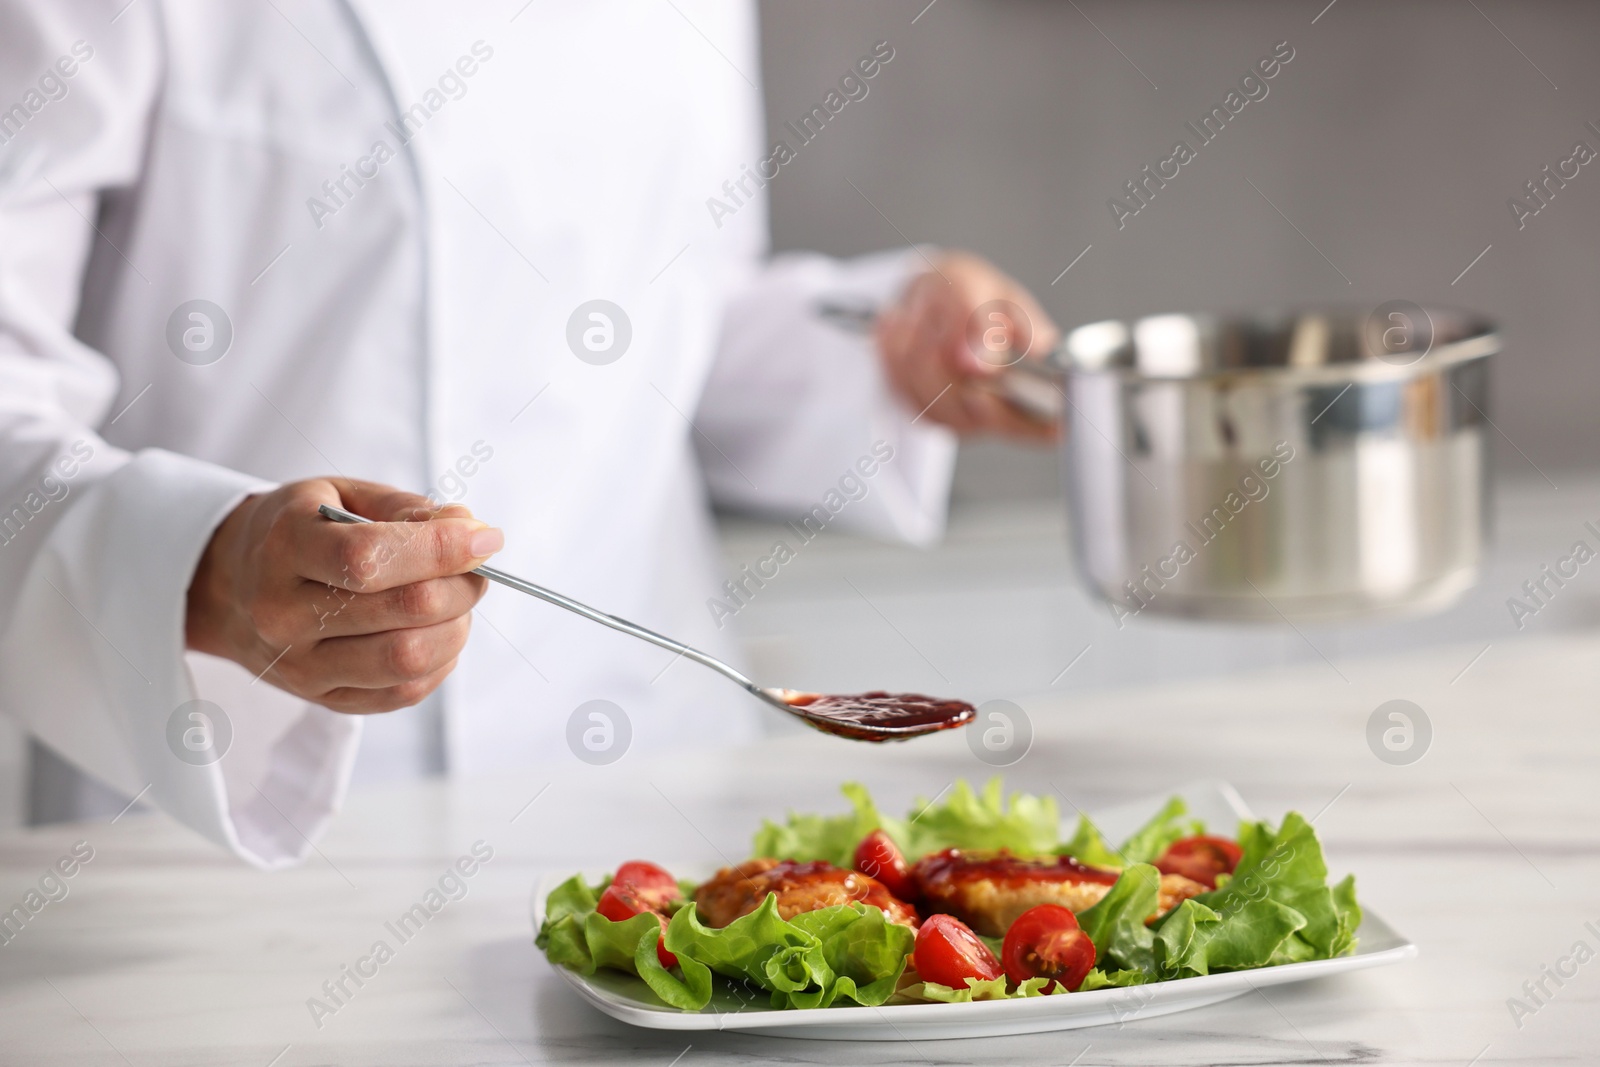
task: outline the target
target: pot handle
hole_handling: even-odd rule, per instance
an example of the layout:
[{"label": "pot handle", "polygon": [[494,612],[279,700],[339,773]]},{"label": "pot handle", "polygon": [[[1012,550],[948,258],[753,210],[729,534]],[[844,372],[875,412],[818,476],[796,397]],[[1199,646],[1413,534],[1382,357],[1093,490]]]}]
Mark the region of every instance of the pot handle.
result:
[{"label": "pot handle", "polygon": [[[992,378],[994,388],[1009,402],[1032,418],[1047,422],[1060,421],[1067,403],[1064,387],[1064,375],[1060,368],[1062,350],[1059,346],[1040,359],[1020,358]],[[817,317],[844,331],[863,336],[870,334],[878,314],[878,307],[869,303],[839,299],[822,298],[813,305]]]}]

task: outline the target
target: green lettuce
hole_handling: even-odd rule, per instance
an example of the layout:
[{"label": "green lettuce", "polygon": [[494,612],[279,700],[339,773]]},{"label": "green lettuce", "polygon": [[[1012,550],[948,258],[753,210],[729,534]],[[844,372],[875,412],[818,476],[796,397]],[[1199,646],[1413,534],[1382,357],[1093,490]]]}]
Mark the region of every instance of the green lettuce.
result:
[{"label": "green lettuce", "polygon": [[587,974],[593,972],[593,957],[584,934],[584,917],[593,912],[609,879],[590,887],[580,875],[574,875],[551,892],[545,902],[545,916],[534,942],[551,961]]},{"label": "green lettuce", "polygon": [[881,910],[854,902],[803,913],[787,921],[778,915],[775,895],[769,894],[757,909],[719,929],[703,927],[693,908],[682,908],[670,922],[665,946],[683,962],[692,959],[721,975],[769,990],[773,1008],[816,1008],[847,1000],[870,1006],[880,1005],[892,995],[914,945],[915,935],[909,928],[888,922]]},{"label": "green lettuce", "polygon": [[1201,821],[1183,818],[1188,812],[1183,799],[1173,796],[1161,810],[1116,849],[1087,817],[1080,815],[1074,835],[1065,843],[1060,842],[1060,814],[1054,796],[1015,793],[1006,799],[1000,778],[993,778],[978,792],[962,779],[954,783],[942,803],[917,802],[915,809],[905,820],[887,815],[877,807],[866,788],[855,782],[841,787],[852,808],[848,813],[829,816],[791,813],[782,824],[765,819],[754,837],[752,856],[805,860],[824,860],[840,866],[851,866],[856,846],[872,831],[882,829],[910,860],[948,848],[990,851],[1006,849],[1016,855],[1032,857],[1063,853],[1089,865],[1118,868],[1154,861],[1176,839],[1205,832]]},{"label": "green lettuce", "polygon": [[1108,843],[1099,829],[1086,815],[1080,814],[1074,835],[1065,843],[1055,850],[1058,854],[1072,857],[1082,863],[1094,866],[1118,868],[1126,865],[1122,856]]},{"label": "green lettuce", "polygon": [[[983,1000],[1018,999],[1046,995],[1045,988],[1050,982],[1047,978],[1031,978],[1012,988],[1004,976],[990,981],[968,979],[967,988],[957,989],[935,983],[923,982],[904,987],[896,996],[896,1001],[930,1001],[946,1003],[964,1003]],[[1106,988],[1120,988],[1146,984],[1154,980],[1146,971],[1129,969],[1108,971],[1093,967],[1087,974],[1078,992]]]},{"label": "green lettuce", "polygon": [[1161,873],[1150,864],[1137,864],[1123,871],[1117,881],[1100,901],[1077,915],[1079,926],[1094,942],[1096,964],[1102,968],[1109,964],[1150,974],[1155,972],[1154,936],[1145,921],[1157,911]]},{"label": "green lettuce", "polygon": [[1119,988],[1146,984],[1154,980],[1148,972],[1141,970],[1129,969],[1106,971],[1096,967],[1089,971],[1078,991],[1090,991],[1103,988]]},{"label": "green lettuce", "polygon": [[[1077,916],[1081,927],[1095,941],[1098,976],[1086,980],[1084,988],[1134,984],[1339,956],[1352,952],[1361,917],[1352,875],[1331,886],[1321,847],[1311,826],[1299,813],[1290,813],[1276,830],[1263,821],[1240,826],[1241,861],[1236,871],[1217,889],[1184,902],[1150,926],[1145,922],[1158,908],[1160,875],[1149,863],[1133,862],[1100,901]],[[1176,798],[1126,842],[1121,851],[1128,860],[1158,855],[1180,837],[1205,831],[1203,826],[1183,818],[1187,809]],[[1088,821],[1082,819],[1076,837],[1093,845],[1104,840]]]},{"label": "green lettuce", "polygon": [[1243,852],[1239,865],[1225,885],[1194,899],[1225,918],[1235,915],[1260,916],[1260,910],[1247,912],[1247,906],[1265,900],[1289,907],[1306,920],[1274,950],[1272,958],[1256,965],[1328,958],[1349,953],[1355,946],[1355,930],[1360,924],[1361,910],[1355,898],[1353,875],[1335,886],[1328,885],[1328,871],[1315,830],[1301,814],[1290,812],[1276,831],[1266,822],[1242,823],[1238,839]]},{"label": "green lettuce", "polygon": [[990,779],[981,793],[976,792],[963,780],[955,781],[944,804],[928,804],[918,800],[917,810],[908,823],[909,848],[905,854],[912,859],[948,848],[976,850],[1006,849],[1019,856],[1042,856],[1053,852],[1059,839],[1060,815],[1055,799],[1050,795],[1036,796],[1018,792],[1012,794],[1007,805],[1000,777]]},{"label": "green lettuce", "polygon": [[1322,848],[1309,821],[1292,811],[1275,831],[1267,822],[1242,823],[1238,837],[1243,853],[1236,871],[1220,888],[1186,901],[1156,924],[1154,973],[1166,979],[1336,957],[1353,951],[1361,914],[1351,876],[1330,887]]},{"label": "green lettuce", "polygon": [[1205,825],[1198,820],[1181,818],[1188,812],[1186,803],[1179,797],[1174,796],[1145,824],[1133,833],[1122,845],[1118,852],[1124,866],[1140,863],[1152,863],[1164,853],[1170,845],[1179,839],[1205,833]]},{"label": "green lettuce", "polygon": [[1186,900],[1163,919],[1155,938],[1155,972],[1163,978],[1183,978],[1215,972],[1261,967],[1280,960],[1275,959],[1290,938],[1305,926],[1305,917],[1292,908],[1269,899],[1245,902],[1239,909],[1225,916],[1195,899]]},{"label": "green lettuce", "polygon": [[891,996],[909,958],[916,937],[909,928],[888,922],[880,909],[856,903],[820,909],[783,921],[770,894],[755,911],[719,929],[704,928],[692,906],[679,907],[668,924],[665,945],[679,960],[674,971],[661,966],[656,949],[662,933],[654,915],[640,915],[615,923],[594,910],[608,880],[592,886],[576,875],[551,891],[536,942],[551,961],[589,976],[602,966],[638,975],[665,1004],[685,1010],[701,1010],[711,1001],[714,974],[768,990],[773,1007],[826,1007],[839,1001],[878,1006]]},{"label": "green lettuce", "polygon": [[1017,855],[1036,856],[1053,853],[1059,838],[1060,813],[1053,797],[1014,793],[1007,804],[1000,778],[994,778],[979,793],[963,780],[955,782],[943,803],[918,802],[912,815],[905,820],[888,817],[877,808],[866,789],[858,783],[848,783],[841,788],[853,807],[851,813],[833,816],[790,813],[784,825],[765,820],[753,839],[753,856],[805,860],[821,859],[845,867],[852,866],[855,847],[872,831],[882,829],[910,860],[951,847],[978,850],[1008,849]]},{"label": "green lettuce", "polygon": [[1051,980],[1041,977],[1028,979],[1013,988],[1004,975],[991,980],[967,979],[967,987],[958,989],[931,982],[916,983],[901,990],[898,998],[911,1001],[929,1001],[945,1003],[969,1003],[975,1001],[1028,998],[1045,995],[1044,990]]},{"label": "green lettuce", "polygon": [[754,838],[751,856],[801,860],[823,860],[842,867],[852,867],[855,849],[862,839],[875,830],[882,829],[906,852],[909,843],[907,826],[903,821],[885,816],[877,808],[865,787],[857,783],[846,783],[840,789],[851,803],[852,811],[848,814],[832,816],[791,813],[783,826],[764,819]]},{"label": "green lettuce", "polygon": [[1329,957],[1343,956],[1353,952],[1358,940],[1355,933],[1362,921],[1362,909],[1356,897],[1354,875],[1350,874],[1332,887],[1333,904],[1338,922],[1337,930],[1329,951]]},{"label": "green lettuce", "polygon": [[[711,995],[711,971],[696,959],[679,957],[679,977],[661,965],[656,949],[661,936],[660,923],[653,914],[636,915],[622,922],[614,922],[594,910],[610,879],[591,886],[578,874],[553,890],[546,902],[546,915],[534,942],[554,962],[589,976],[602,966],[637,974],[662,1001],[679,1009],[696,1010],[705,1006]],[[692,913],[693,908],[681,908],[679,914]]]}]

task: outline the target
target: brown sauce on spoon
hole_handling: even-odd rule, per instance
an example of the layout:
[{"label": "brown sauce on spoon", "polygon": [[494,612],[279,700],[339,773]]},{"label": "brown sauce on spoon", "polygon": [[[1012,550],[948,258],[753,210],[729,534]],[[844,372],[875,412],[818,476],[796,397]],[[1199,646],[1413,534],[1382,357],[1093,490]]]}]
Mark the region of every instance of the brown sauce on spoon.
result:
[{"label": "brown sauce on spoon", "polygon": [[[798,692],[785,699],[791,706],[805,709],[812,725],[823,732],[853,739],[877,742],[904,739],[968,724],[976,718],[976,709],[966,702],[929,697],[918,694],[892,694],[881,690],[852,695],[830,695]],[[877,732],[883,729],[895,731],[891,733]]]}]

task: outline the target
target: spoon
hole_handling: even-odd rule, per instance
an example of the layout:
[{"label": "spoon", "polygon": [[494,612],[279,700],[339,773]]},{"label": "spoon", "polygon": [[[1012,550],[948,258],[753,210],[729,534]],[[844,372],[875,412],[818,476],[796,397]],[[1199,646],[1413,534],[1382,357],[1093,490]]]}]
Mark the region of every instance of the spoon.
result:
[{"label": "spoon", "polygon": [[[471,572],[497,583],[538,598],[616,630],[667,649],[716,671],[768,704],[790,714],[822,732],[864,741],[902,740],[967,724],[975,719],[977,710],[965,702],[932,698],[916,694],[892,694],[880,691],[848,696],[826,695],[790,689],[760,687],[723,660],[636,624],[601,611],[549,589],[489,566],[478,567]],[[318,506],[320,514],[334,521],[349,524],[367,524],[375,521],[326,504]]]}]

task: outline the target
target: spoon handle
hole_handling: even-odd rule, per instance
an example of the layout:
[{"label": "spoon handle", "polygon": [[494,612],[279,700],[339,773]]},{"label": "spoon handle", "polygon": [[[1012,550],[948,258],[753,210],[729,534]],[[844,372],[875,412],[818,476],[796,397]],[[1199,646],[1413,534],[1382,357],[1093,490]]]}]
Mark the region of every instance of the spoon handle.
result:
[{"label": "spoon handle", "polygon": [[[675,652],[718,672],[769,703],[779,703],[787,710],[791,710],[730,665],[708,654],[627,620],[606,613],[552,590],[489,566],[480,566],[471,572],[502,585],[548,602],[603,625]],[[319,513],[337,522],[351,524],[367,524],[375,521],[330,505],[319,505]]]}]

